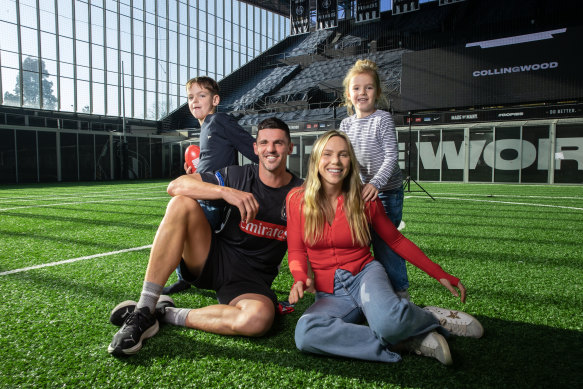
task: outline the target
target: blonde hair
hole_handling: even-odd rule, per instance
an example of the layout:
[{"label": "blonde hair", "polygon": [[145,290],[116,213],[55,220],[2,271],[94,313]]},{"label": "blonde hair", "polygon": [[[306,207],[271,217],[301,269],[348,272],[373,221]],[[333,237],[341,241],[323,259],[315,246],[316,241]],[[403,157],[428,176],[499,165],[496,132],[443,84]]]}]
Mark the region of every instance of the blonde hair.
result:
[{"label": "blonde hair", "polygon": [[313,146],[309,161],[309,165],[306,179],[300,190],[294,194],[303,195],[304,240],[312,245],[322,238],[325,222],[326,224],[325,210],[329,205],[325,197],[320,178],[318,166],[325,146],[332,137],[338,136],[345,140],[348,146],[348,151],[350,159],[350,165],[349,172],[343,182],[342,189],[344,196],[344,210],[351,230],[352,242],[364,247],[369,244],[371,237],[365,212],[365,205],[362,195],[362,184],[360,179],[358,162],[348,136],[344,133],[336,130],[330,130],[317,139]]},{"label": "blonde hair", "polygon": [[350,83],[353,77],[365,73],[370,75],[373,79],[376,94],[375,99],[375,104],[379,103],[384,106],[388,107],[389,105],[387,100],[383,93],[381,80],[378,71],[378,67],[376,63],[368,59],[360,59],[350,68],[343,81],[344,93],[344,101],[343,105],[345,105],[349,114],[351,115],[355,114],[353,105],[350,99]]}]

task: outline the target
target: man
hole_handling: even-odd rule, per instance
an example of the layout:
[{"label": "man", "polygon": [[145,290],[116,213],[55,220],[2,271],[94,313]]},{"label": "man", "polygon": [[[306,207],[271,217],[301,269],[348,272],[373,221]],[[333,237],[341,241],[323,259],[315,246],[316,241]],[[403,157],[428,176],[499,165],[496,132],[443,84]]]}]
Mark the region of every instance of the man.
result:
[{"label": "man", "polygon": [[[214,172],[224,167],[238,164],[238,151],[252,162],[257,163],[258,159],[253,150],[254,138],[240,126],[234,118],[224,113],[216,113],[217,107],[220,103],[219,86],[215,80],[206,76],[191,78],[186,84],[188,106],[192,115],[198,120],[201,126],[200,141],[200,159],[197,169],[198,173]],[[210,203],[201,199],[200,203],[212,230],[219,229],[221,221],[221,210]],[[184,280],[180,272],[180,268],[176,268],[178,281],[164,288],[162,294],[170,294],[177,293],[190,288],[190,283]],[[189,169],[185,161],[185,169],[186,173],[193,173]]]},{"label": "man", "polygon": [[[141,349],[143,340],[153,336],[158,332],[158,319],[168,323],[225,335],[261,336],[270,329],[275,316],[276,294],[269,288],[277,274],[279,265],[287,249],[286,242],[285,198],[290,189],[301,184],[301,180],[286,169],[287,156],[294,150],[287,125],[279,119],[269,118],[259,124],[254,150],[259,158],[259,165],[231,166],[215,172],[181,176],[169,184],[168,192],[172,197],[154,240],[140,298],[137,303],[130,301],[122,303],[112,311],[111,322],[115,323],[126,314],[121,329],[117,332],[108,348],[108,352],[115,355],[132,355]],[[168,296],[160,297],[163,286],[179,263],[185,280],[200,288],[216,290],[219,304],[196,309],[177,309]],[[223,200],[231,208],[223,229],[218,233],[213,233],[198,200]]]}]

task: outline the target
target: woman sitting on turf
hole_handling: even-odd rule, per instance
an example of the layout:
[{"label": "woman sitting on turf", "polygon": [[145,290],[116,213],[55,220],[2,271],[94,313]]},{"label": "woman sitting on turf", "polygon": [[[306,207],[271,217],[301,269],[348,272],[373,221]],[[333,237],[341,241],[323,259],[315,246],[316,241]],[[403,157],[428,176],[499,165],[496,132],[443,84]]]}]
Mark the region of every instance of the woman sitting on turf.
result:
[{"label": "woman sitting on turf", "polygon": [[[434,307],[421,308],[406,299],[400,299],[394,292],[383,266],[372,257],[370,250],[370,224],[395,252],[436,279],[454,295],[458,297],[457,287],[464,303],[466,291],[459,279],[447,273],[397,230],[386,215],[380,200],[365,203],[362,198],[358,164],[349,140],[344,133],[334,130],[326,133],[313,145],[307,177],[302,187],[293,189],[287,197],[288,262],[295,282],[290,291],[289,301],[293,304],[303,297],[304,290],[313,283],[308,277],[308,258],[315,275],[316,300],[299,319],[295,332],[296,345],[301,351],[375,361],[395,362],[401,359],[395,351],[412,351],[421,355],[434,357],[445,365],[453,363],[445,337],[434,330],[446,333],[445,329],[456,335],[480,337],[484,329],[474,317],[459,311],[447,311]],[[366,319],[368,326],[360,324]]]}]

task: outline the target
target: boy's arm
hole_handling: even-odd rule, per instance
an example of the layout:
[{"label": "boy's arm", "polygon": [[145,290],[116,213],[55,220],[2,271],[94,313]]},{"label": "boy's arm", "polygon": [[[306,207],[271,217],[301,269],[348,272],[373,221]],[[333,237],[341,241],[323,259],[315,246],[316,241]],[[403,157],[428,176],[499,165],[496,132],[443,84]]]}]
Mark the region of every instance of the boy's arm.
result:
[{"label": "boy's arm", "polygon": [[258,156],[255,154],[253,146],[255,139],[244,129],[239,125],[235,118],[229,116],[229,123],[225,126],[226,134],[226,138],[230,140],[235,149],[243,155],[254,163],[258,163]]}]

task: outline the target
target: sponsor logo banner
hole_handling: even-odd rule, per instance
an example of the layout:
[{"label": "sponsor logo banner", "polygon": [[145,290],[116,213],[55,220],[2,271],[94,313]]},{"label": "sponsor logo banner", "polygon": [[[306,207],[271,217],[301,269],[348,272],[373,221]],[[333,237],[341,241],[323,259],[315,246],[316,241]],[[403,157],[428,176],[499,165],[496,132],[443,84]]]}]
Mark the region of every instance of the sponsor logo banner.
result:
[{"label": "sponsor logo banner", "polygon": [[380,0],[357,0],[356,4],[357,13],[356,18],[356,22],[362,22],[376,19],[380,18]]},{"label": "sponsor logo banner", "polygon": [[290,0],[290,10],[291,30],[291,34],[294,35],[301,34],[309,32],[310,16],[310,5],[309,0]]},{"label": "sponsor logo banner", "polygon": [[248,234],[269,239],[273,239],[281,241],[286,241],[287,237],[287,233],[286,226],[279,225],[271,223],[258,220],[253,220],[252,222],[248,223],[244,221],[240,222],[239,226],[242,231]]}]

